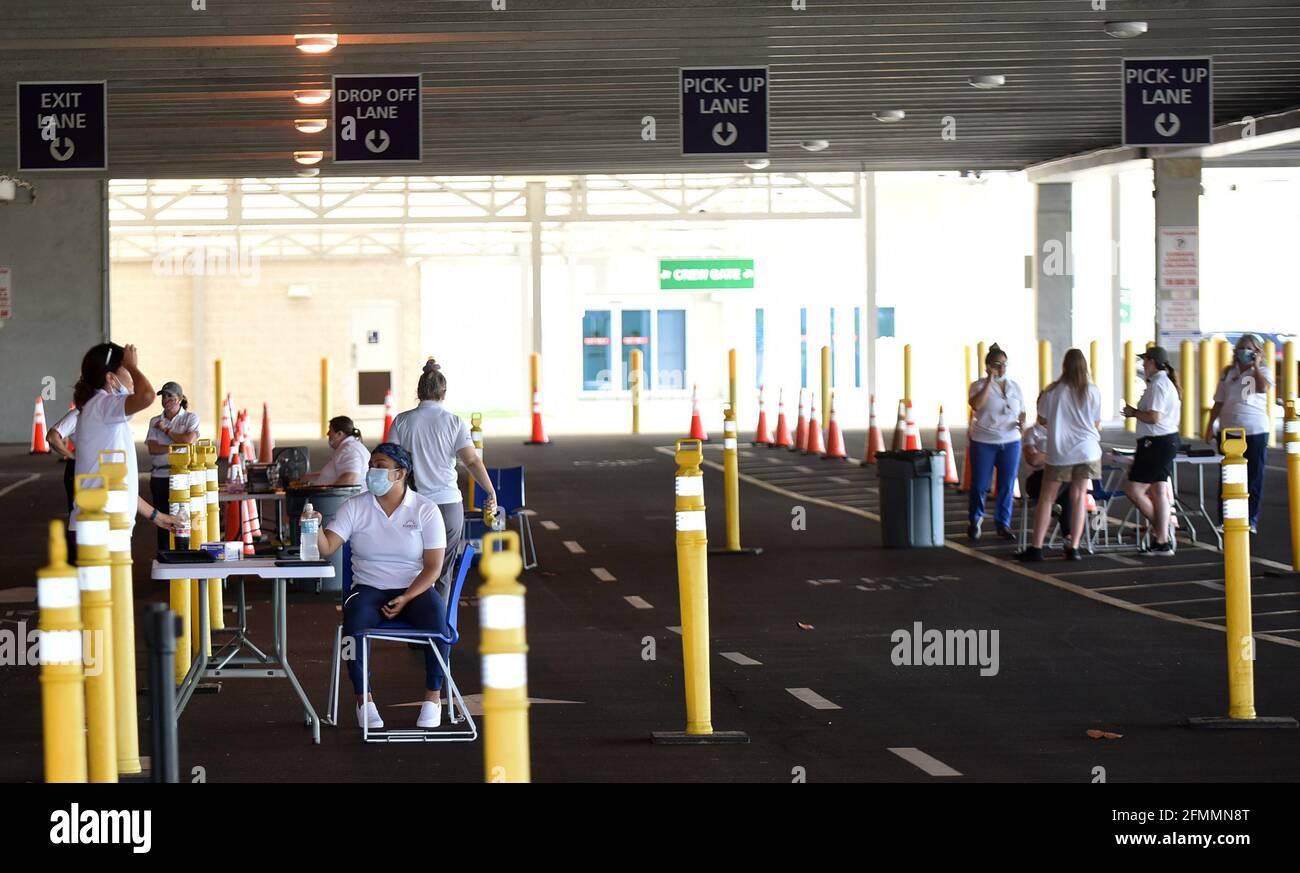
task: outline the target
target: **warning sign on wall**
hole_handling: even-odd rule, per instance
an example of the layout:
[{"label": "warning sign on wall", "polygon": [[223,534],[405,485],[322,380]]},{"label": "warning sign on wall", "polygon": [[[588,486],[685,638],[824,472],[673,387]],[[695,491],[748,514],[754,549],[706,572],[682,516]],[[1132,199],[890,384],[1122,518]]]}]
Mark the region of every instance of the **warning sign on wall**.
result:
[{"label": "warning sign on wall", "polygon": [[0,266],[0,320],[7,320],[12,318],[12,277],[11,268],[4,266]]},{"label": "warning sign on wall", "polygon": [[1188,299],[1197,297],[1199,284],[1198,277],[1198,227],[1160,227],[1158,237],[1158,287],[1161,292],[1169,292],[1169,298]]}]

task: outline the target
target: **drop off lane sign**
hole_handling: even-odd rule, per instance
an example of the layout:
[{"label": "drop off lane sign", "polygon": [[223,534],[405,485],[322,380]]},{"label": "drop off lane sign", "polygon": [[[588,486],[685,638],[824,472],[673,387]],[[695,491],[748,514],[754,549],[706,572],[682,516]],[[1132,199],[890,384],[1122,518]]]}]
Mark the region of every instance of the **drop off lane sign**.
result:
[{"label": "drop off lane sign", "polygon": [[680,107],[683,155],[731,155],[735,156],[766,155],[768,148],[768,67],[742,67],[738,68],[680,68]]},{"label": "drop off lane sign", "polygon": [[334,92],[333,109],[334,163],[401,162],[419,162],[422,154],[421,89],[421,74],[387,74],[383,75],[337,75],[333,77]]},{"label": "drop off lane sign", "polygon": [[17,86],[18,140],[18,169],[22,171],[45,170],[105,170],[107,115],[106,81],[89,82],[20,82]]},{"label": "drop off lane sign", "polygon": [[1122,69],[1123,95],[1123,145],[1128,146],[1206,145],[1212,142],[1212,63],[1210,58],[1168,58],[1164,59],[1124,59]]}]

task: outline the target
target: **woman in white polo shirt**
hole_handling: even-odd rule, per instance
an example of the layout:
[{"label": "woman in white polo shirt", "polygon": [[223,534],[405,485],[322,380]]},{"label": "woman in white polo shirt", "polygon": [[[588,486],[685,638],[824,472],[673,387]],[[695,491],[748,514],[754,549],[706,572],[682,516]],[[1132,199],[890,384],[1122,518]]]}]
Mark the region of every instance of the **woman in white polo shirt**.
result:
[{"label": "woman in white polo shirt", "polygon": [[438,585],[439,592],[445,596],[464,525],[463,497],[457,482],[456,464],[458,459],[488,495],[483,507],[490,512],[496,507],[496,494],[485,467],[475,451],[467,423],[443,406],[448,383],[432,356],[426,363],[417,386],[418,406],[397,415],[390,431],[390,440],[405,447],[414,461],[414,488],[437,504],[444,521],[448,561]]},{"label": "woman in white polo shirt", "polygon": [[1016,538],[1011,529],[1014,489],[1017,480],[1025,409],[1023,395],[1017,383],[1007,379],[1007,356],[995,342],[989,349],[985,359],[986,377],[973,383],[969,388],[969,401],[972,411],[970,430],[971,478],[968,537],[979,540],[987,493],[995,468],[998,476],[998,488],[995,512],[996,531],[1004,539]]},{"label": "woman in white polo shirt", "polygon": [[1173,472],[1173,462],[1178,450],[1181,413],[1180,390],[1166,350],[1159,346],[1153,346],[1140,355],[1147,386],[1136,408],[1126,405],[1123,410],[1124,417],[1136,419],[1137,450],[1125,486],[1125,493],[1152,526],[1156,540],[1149,550],[1154,555],[1172,555],[1170,516],[1172,493],[1169,480]]},{"label": "woman in white polo shirt", "polygon": [[[446,604],[434,586],[444,563],[446,541],[443,522],[433,501],[407,487],[413,461],[407,451],[393,443],[382,443],[372,452],[366,477],[368,491],[344,502],[320,535],[320,556],[329,557],[346,542],[351,544],[352,586],[343,606],[343,635],[354,640],[358,631],[398,618],[418,629],[449,633],[446,622]],[[421,728],[437,727],[441,720],[440,695],[443,673],[433,652],[425,647],[426,693],[416,725]],[[377,731],[384,726],[372,697],[363,701],[360,659],[355,657],[347,660],[347,669],[357,695],[357,722]],[[450,655],[450,645],[438,643],[444,662]]]},{"label": "woman in white polo shirt", "polygon": [[340,486],[360,484],[365,494],[365,478],[371,454],[361,441],[361,433],[349,416],[338,416],[331,419],[328,424],[327,440],[332,452],[330,458],[318,472],[306,475],[305,479],[313,484],[323,486]]},{"label": "woman in white polo shirt", "polygon": [[1205,427],[1204,439],[1219,449],[1220,445],[1214,438],[1214,424],[1217,419],[1222,427],[1239,427],[1245,430],[1247,444],[1245,454],[1248,465],[1249,515],[1250,532],[1255,533],[1265,479],[1269,427],[1267,391],[1274,383],[1272,370],[1263,359],[1263,340],[1257,334],[1245,334],[1237,341],[1233,363],[1223,372],[1214,397],[1214,403]]},{"label": "woman in white polo shirt", "polygon": [[[170,474],[169,454],[171,444],[192,444],[198,442],[200,423],[198,414],[188,410],[188,401],[180,385],[174,381],[167,381],[157,394],[162,398],[163,412],[150,420],[145,444],[151,457],[151,495],[155,505],[169,505]],[[158,534],[158,547],[161,551],[170,547],[168,532],[160,530]],[[176,548],[185,548],[187,544],[177,541]]]},{"label": "woman in white polo shirt", "polygon": [[1032,543],[1014,556],[1021,561],[1039,561],[1043,559],[1042,546],[1051,520],[1051,507],[1062,484],[1068,483],[1070,490],[1070,528],[1064,551],[1067,560],[1080,560],[1078,549],[1086,520],[1085,497],[1089,481],[1100,477],[1100,391],[1089,379],[1086,359],[1080,349],[1072,348],[1065,355],[1060,376],[1039,395],[1037,422],[1047,429],[1047,459],[1041,491],[1036,505]]}]

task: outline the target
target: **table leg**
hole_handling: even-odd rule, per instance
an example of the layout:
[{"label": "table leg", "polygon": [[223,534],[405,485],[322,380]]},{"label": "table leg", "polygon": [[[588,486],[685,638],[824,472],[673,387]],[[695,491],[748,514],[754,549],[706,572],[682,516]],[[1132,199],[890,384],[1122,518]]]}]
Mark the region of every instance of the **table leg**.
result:
[{"label": "table leg", "polygon": [[281,578],[274,580],[273,599],[273,608],[275,612],[273,619],[276,629],[276,651],[277,659],[304,707],[306,719],[312,730],[314,744],[320,744],[320,719],[302,688],[287,659],[287,580]]},{"label": "table leg", "polygon": [[[178,691],[176,707],[176,713],[178,718],[183,712],[208,666],[208,655],[204,652],[204,647],[200,646],[198,652],[195,656],[190,668]],[[201,639],[206,639],[209,632],[208,610],[200,608],[199,613]],[[208,580],[201,577],[198,581],[199,593],[198,603],[206,604]]]}]

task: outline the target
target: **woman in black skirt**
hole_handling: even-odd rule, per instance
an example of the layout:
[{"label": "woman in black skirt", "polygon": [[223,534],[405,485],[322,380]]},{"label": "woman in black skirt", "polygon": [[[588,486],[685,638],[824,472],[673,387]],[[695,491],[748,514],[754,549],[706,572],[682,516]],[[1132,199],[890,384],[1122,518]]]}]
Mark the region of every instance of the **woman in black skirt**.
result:
[{"label": "woman in black skirt", "polygon": [[1164,348],[1153,346],[1140,355],[1147,386],[1137,407],[1125,406],[1122,415],[1136,419],[1137,449],[1125,488],[1125,493],[1150,524],[1156,539],[1149,552],[1156,555],[1172,555],[1170,515],[1172,503],[1172,489],[1169,483],[1179,443],[1179,428],[1181,416],[1181,400],[1175,374]]}]

